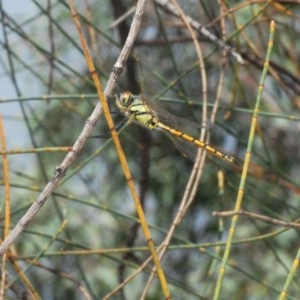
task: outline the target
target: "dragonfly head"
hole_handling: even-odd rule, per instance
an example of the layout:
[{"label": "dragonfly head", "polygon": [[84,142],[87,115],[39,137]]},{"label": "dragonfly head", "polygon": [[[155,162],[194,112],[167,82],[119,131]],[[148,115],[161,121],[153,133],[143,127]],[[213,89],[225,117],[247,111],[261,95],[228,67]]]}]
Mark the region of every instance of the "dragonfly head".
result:
[{"label": "dragonfly head", "polygon": [[134,98],[131,92],[125,91],[126,92],[119,93],[114,95],[116,104],[119,110],[124,113],[125,112],[127,111],[131,103],[133,102]]}]

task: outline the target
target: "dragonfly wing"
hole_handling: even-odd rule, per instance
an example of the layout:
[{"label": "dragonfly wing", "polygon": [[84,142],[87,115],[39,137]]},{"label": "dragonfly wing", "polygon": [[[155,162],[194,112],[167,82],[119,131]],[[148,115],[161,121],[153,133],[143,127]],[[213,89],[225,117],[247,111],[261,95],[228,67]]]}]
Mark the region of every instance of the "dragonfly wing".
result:
[{"label": "dragonfly wing", "polygon": [[199,148],[193,144],[179,138],[175,137],[170,134],[168,134],[169,137],[175,146],[183,156],[187,158],[192,161],[194,161],[196,157],[197,153],[197,152]]},{"label": "dragonfly wing", "polygon": [[160,102],[153,99],[148,95],[146,94],[141,95],[143,96],[135,96],[134,95],[135,99],[142,101],[146,106],[152,107],[151,108],[156,114],[159,120],[163,123],[171,127],[183,132],[187,132],[192,135],[197,136],[198,136],[201,128],[201,126],[195,122],[174,115],[167,110],[164,106],[160,104]]}]

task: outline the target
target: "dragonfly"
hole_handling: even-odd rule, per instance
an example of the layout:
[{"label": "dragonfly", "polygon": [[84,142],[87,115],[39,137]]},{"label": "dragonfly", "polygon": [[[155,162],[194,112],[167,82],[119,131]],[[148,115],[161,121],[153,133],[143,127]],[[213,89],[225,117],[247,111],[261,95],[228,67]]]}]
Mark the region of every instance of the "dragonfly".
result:
[{"label": "dragonfly", "polygon": [[192,144],[225,161],[236,165],[240,165],[240,161],[236,158],[225,153],[213,147],[201,140],[183,132],[168,125],[160,119],[159,115],[142,97],[134,95],[129,91],[124,92],[115,94],[114,96],[116,105],[120,112],[130,121],[132,121],[151,130],[157,130],[159,129],[176,138],[181,139]]}]

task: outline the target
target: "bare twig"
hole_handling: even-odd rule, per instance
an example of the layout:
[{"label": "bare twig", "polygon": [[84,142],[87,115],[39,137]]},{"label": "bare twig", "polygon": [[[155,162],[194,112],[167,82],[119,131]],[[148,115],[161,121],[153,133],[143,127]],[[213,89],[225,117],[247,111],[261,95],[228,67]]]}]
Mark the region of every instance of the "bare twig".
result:
[{"label": "bare twig", "polygon": [[[47,200],[48,198],[58,185],[61,180],[72,163],[75,159],[93,130],[97,121],[102,113],[101,105],[98,103],[91,115],[87,120],[80,134],[72,147],[72,151],[68,153],[60,165],[56,167],[53,176],[46,185],[41,193],[36,200],[22,218],[18,222],[14,228],[0,246],[0,255],[4,254],[14,242],[20,234],[29,224],[40,210]],[[133,22],[132,27],[129,33],[127,41],[123,48],[117,61],[114,66],[106,86],[105,95],[108,96],[112,91],[115,86],[117,78],[122,71],[125,63],[131,51],[135,38],[137,22]],[[140,20],[141,16],[139,11],[137,10],[135,18]]]},{"label": "bare twig", "polygon": [[213,212],[213,216],[225,218],[223,217],[231,217],[235,215],[244,216],[246,216],[252,219],[254,219],[268,223],[278,226],[300,228],[300,224],[299,223],[284,221],[286,220],[281,220],[254,213],[242,210],[238,210],[240,211],[228,211],[216,212],[218,211]]},{"label": "bare twig", "polygon": [[[163,258],[167,250],[173,235],[176,229],[182,220],[188,208],[191,204],[195,196],[196,192],[202,173],[205,160],[207,153],[199,148],[195,163],[192,172],[190,176],[183,196],[179,207],[177,213],[165,239],[161,244],[159,256],[161,260]],[[202,115],[202,120],[205,122],[207,119],[207,87],[206,72],[202,52],[198,41],[195,32],[191,26],[189,19],[185,14],[176,0],[171,0],[172,4],[175,7],[177,12],[184,24],[186,26],[194,44],[199,63],[199,71],[201,75],[202,85],[203,108]],[[152,280],[154,276],[155,266],[152,270],[151,275],[144,290],[143,300],[146,298],[146,291],[149,287]],[[204,141],[206,133],[204,126],[199,138]]]},{"label": "bare twig", "polygon": [[[197,21],[188,16],[187,18],[190,24],[193,28],[195,30],[207,38],[211,41],[216,44],[222,49],[223,49],[233,57],[239,64],[243,65],[246,63],[245,62],[241,55],[237,52],[235,48],[227,44],[209,31],[201,24]],[[155,0],[155,2],[167,12],[175,16],[180,17],[180,12],[177,7],[168,0]]]}]

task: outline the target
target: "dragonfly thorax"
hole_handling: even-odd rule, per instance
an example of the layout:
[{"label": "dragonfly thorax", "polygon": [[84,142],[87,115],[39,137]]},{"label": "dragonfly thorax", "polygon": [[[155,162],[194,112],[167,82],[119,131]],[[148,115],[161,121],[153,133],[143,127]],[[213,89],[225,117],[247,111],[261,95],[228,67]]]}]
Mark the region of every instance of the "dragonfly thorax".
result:
[{"label": "dragonfly thorax", "polygon": [[129,92],[118,93],[115,97],[116,103],[118,108],[129,120],[134,121],[142,125],[143,125],[149,129],[154,129],[158,127],[159,120],[155,111],[148,105],[139,96],[135,96]]}]

